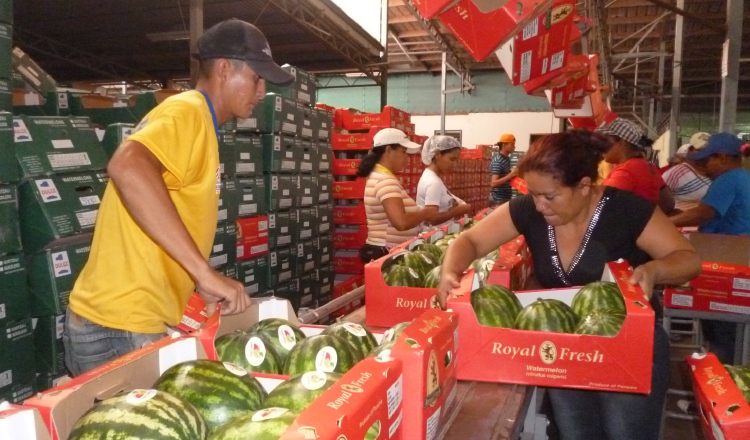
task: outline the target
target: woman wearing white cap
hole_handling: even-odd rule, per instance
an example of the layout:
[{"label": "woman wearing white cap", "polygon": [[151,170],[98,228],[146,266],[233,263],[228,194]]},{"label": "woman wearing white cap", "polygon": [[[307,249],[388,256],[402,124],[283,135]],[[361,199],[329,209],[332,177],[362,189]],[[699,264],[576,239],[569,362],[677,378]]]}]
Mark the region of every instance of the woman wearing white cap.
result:
[{"label": "woman wearing white cap", "polygon": [[427,167],[423,172],[418,184],[417,195],[417,206],[425,209],[427,216],[424,226],[440,225],[454,218],[471,213],[471,206],[451,193],[444,184],[442,177],[450,173],[455,162],[460,158],[461,144],[454,137],[437,135],[429,138],[425,143],[422,149],[422,161]]},{"label": "woman wearing white cap", "polygon": [[360,250],[361,259],[366,263],[386,255],[390,248],[414,237],[419,233],[419,225],[426,220],[426,210],[418,208],[416,202],[407,194],[394,174],[405,169],[409,154],[417,154],[420,150],[420,145],[410,141],[403,131],[392,128],[387,128],[378,132],[373,139],[373,147],[361,162],[357,173],[357,177],[367,177],[364,199],[368,230],[366,243]]},{"label": "woman wearing white cap", "polygon": [[692,136],[689,143],[680,147],[675,156],[682,157],[683,161],[663,173],[663,178],[665,182],[672,190],[674,194],[675,204],[676,210],[685,211],[697,207],[706,194],[711,183],[711,180],[705,176],[705,172],[697,161],[690,160],[689,156],[704,147],[710,135],[708,133],[700,132]]}]

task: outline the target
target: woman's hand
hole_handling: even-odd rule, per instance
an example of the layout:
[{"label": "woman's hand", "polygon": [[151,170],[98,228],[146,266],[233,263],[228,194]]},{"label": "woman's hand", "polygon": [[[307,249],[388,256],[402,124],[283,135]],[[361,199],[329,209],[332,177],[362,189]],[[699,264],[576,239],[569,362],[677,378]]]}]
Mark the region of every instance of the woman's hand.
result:
[{"label": "woman's hand", "polygon": [[645,294],[646,298],[650,300],[653,293],[655,282],[658,276],[657,264],[653,261],[642,265],[634,269],[633,273],[628,282],[633,285],[638,284]]},{"label": "woman's hand", "polygon": [[441,273],[439,285],[437,291],[437,299],[441,309],[446,310],[447,303],[447,299],[453,289],[460,287],[459,277],[455,274],[445,271]]}]

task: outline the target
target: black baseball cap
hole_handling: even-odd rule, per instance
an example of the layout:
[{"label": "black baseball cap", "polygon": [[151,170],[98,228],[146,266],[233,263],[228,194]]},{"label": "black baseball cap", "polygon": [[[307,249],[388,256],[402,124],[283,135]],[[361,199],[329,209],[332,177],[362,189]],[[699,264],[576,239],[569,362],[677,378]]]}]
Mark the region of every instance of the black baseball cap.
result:
[{"label": "black baseball cap", "polygon": [[218,59],[216,58],[235,59],[245,61],[260,77],[273,84],[280,86],[287,86],[295,82],[295,77],[290,73],[284,70],[274,62],[269,44],[262,32],[254,25],[238,19],[232,18],[217,24],[208,29],[199,39],[197,44],[198,52],[192,56],[199,60]]}]

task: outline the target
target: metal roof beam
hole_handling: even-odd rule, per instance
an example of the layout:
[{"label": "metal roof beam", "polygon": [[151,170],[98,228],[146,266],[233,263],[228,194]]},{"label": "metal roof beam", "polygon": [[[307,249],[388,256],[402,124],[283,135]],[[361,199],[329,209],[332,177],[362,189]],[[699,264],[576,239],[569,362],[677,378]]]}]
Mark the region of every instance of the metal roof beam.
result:
[{"label": "metal roof beam", "polygon": [[721,25],[717,25],[703,18],[667,2],[663,0],[647,0],[651,3],[655,5],[668,10],[684,17],[685,18],[698,23],[708,28],[712,29],[718,33],[724,35],[726,32],[726,27]]},{"label": "metal roof beam", "polygon": [[[410,52],[402,43],[390,26],[388,27],[389,35],[396,43],[403,54],[413,63],[419,65],[423,67],[425,71],[429,71],[428,65],[421,61],[417,58],[411,55],[418,55],[424,52],[421,51],[414,53]],[[389,58],[395,55],[401,55],[396,53],[389,53]]]}]

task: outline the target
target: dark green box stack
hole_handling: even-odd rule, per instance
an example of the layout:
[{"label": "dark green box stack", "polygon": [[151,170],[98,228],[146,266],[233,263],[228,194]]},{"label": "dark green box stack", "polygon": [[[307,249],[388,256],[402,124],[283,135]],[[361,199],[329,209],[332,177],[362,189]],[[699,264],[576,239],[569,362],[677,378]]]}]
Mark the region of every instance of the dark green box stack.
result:
[{"label": "dark green box stack", "polygon": [[13,23],[13,0],[0,0],[0,111],[12,112],[13,65],[12,63]]}]

